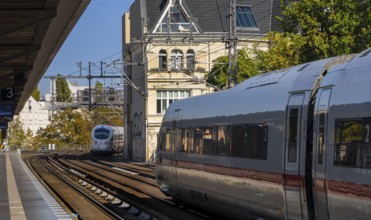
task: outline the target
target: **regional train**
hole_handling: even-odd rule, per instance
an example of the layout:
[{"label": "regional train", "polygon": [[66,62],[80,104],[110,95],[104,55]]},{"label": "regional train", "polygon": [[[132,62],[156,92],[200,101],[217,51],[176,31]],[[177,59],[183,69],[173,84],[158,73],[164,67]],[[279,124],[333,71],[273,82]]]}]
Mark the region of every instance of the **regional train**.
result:
[{"label": "regional train", "polygon": [[315,61],[252,77],[230,89],[214,93],[176,101],[170,105],[164,116],[160,131],[155,167],[156,177],[160,190],[178,203],[203,209],[229,219],[347,219],[367,220],[371,218],[371,48],[361,53],[354,55],[347,55]]},{"label": "regional train", "polygon": [[122,153],[124,145],[124,127],[105,125],[97,125],[92,129],[91,151],[94,154],[117,154]]}]

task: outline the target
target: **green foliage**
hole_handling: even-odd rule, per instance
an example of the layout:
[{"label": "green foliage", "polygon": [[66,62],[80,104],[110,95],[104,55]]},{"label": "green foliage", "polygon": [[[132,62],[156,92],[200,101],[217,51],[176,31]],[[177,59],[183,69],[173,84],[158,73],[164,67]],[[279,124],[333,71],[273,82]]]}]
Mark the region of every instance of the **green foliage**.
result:
[{"label": "green foliage", "polygon": [[8,130],[7,139],[8,143],[12,150],[21,149],[31,149],[33,145],[32,144],[32,135],[33,135],[31,130],[24,131],[23,126],[21,122],[18,117],[15,117],[11,123],[10,124]]},{"label": "green foliage", "polygon": [[96,80],[95,90],[96,88],[97,95],[96,100],[97,102],[101,102],[103,99],[102,94],[103,96],[103,84],[101,82],[97,81]]},{"label": "green foliage", "polygon": [[[370,10],[371,4],[370,0],[361,1],[357,0],[303,0],[291,2],[289,6],[284,7],[283,16],[281,19],[281,28],[287,33],[296,34],[300,34],[301,38],[299,44],[302,44],[297,48],[301,58],[301,62],[306,62],[329,57],[352,53],[359,52],[371,46],[371,37],[370,33],[371,21],[371,12]],[[293,43],[298,43],[294,38]],[[281,0],[281,4],[285,2]]]},{"label": "green foliage", "polygon": [[37,86],[32,93],[32,97],[37,101],[40,101],[41,97],[40,92]]},{"label": "green foliage", "polygon": [[[211,73],[205,76],[205,80],[209,83],[216,86],[221,89],[226,89],[228,85],[228,56],[223,56],[218,58],[213,61],[215,63],[211,69]],[[237,55],[237,64],[238,68],[237,77],[237,81],[238,83],[249,77],[259,74],[260,72],[257,67],[257,63],[256,63],[254,58],[251,58],[248,50],[244,49],[239,51]]]},{"label": "green foliage", "polygon": [[61,74],[57,74],[56,85],[57,101],[62,102],[72,102],[71,93],[72,95],[70,88],[69,90],[68,84],[65,78],[60,78]]},{"label": "green foliage", "polygon": [[115,126],[123,126],[123,109],[121,108],[112,108],[96,107],[93,112],[93,116],[92,120],[94,125],[103,124],[105,124]]},{"label": "green foliage", "polygon": [[66,110],[58,112],[52,117],[51,122],[46,128],[39,130],[38,135],[38,142],[45,144],[49,144],[53,143],[59,146],[64,145],[79,144],[83,144],[90,145],[90,136],[93,125],[88,117],[88,113],[82,110],[78,110],[66,109]]},{"label": "green foliage", "polygon": [[[270,47],[266,50],[262,50],[257,44],[251,49],[244,49],[239,51],[237,58],[238,67],[237,81],[240,82],[252,76],[262,73],[284,68],[302,63],[344,54],[357,53],[371,46],[371,0],[312,0],[290,1],[289,7],[284,3],[288,1],[280,0],[283,7],[283,16],[279,18],[281,22],[281,27],[284,33],[269,33],[266,39]],[[205,77],[207,82],[224,89],[227,87],[228,77],[228,57],[224,56],[216,59],[210,73]]]},{"label": "green foliage", "polygon": [[253,49],[254,62],[257,63],[257,69],[262,73],[285,68],[301,63],[301,55],[297,52],[302,45],[303,41],[302,36],[298,35],[286,33],[276,33],[272,32],[267,35],[267,39],[270,44],[269,50],[262,50],[257,47],[259,45],[255,45]]},{"label": "green foliage", "polygon": [[46,128],[42,128],[38,131],[37,136],[33,138],[32,143],[36,146],[44,146],[50,144],[55,144],[59,147],[64,146],[71,146],[75,144],[89,146],[91,141],[91,132],[94,126],[98,124],[107,124],[115,126],[123,126],[123,119],[122,109],[96,108],[93,113],[83,110],[78,110],[66,109],[62,111],[58,111],[51,119],[50,124]]},{"label": "green foliage", "polygon": [[[252,49],[245,48],[238,51],[237,58],[237,84],[253,76],[263,73],[288,67],[300,63],[300,56],[296,51],[299,44],[292,44],[292,38],[299,40],[300,36],[281,33],[270,33],[267,37],[268,42],[272,45],[266,50],[261,49],[259,44],[255,44]],[[215,63],[212,68],[211,73],[205,76],[207,82],[222,89],[226,89],[228,80],[228,56],[222,56],[213,61]]]}]

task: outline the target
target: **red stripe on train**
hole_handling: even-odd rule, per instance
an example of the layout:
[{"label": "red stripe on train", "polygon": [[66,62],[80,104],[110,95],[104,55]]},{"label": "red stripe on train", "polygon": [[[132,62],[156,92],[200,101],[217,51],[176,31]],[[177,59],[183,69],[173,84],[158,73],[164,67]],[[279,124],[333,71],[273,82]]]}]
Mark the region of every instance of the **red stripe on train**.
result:
[{"label": "red stripe on train", "polygon": [[[163,165],[174,166],[179,168],[196,170],[201,171],[208,172],[216,174],[236,177],[250,179],[258,181],[263,181],[275,184],[283,185],[289,187],[294,187],[298,188],[300,185],[303,189],[305,185],[305,179],[303,176],[295,175],[252,170],[240,168],[236,168],[213,165],[207,164],[203,164],[185,161],[179,161],[164,159],[163,158],[161,164]],[[316,186],[317,190],[324,191],[327,183],[327,188],[329,193],[345,195],[350,196],[360,197],[364,198],[371,199],[371,185],[362,184],[346,182],[331,180],[327,180],[326,182],[322,179],[316,178],[314,183]]]}]

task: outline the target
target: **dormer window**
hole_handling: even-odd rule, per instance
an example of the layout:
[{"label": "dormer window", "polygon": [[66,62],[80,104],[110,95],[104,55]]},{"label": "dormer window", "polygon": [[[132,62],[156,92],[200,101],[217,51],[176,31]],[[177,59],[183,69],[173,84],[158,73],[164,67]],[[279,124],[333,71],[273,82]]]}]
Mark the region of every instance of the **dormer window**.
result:
[{"label": "dormer window", "polygon": [[185,18],[184,14],[180,11],[178,7],[171,7],[167,14],[168,15],[164,17],[162,21],[162,26],[161,24],[162,30],[159,32],[168,32],[166,31],[173,32],[183,32],[190,31],[190,24]]},{"label": "dormer window", "polygon": [[257,25],[254,17],[250,7],[248,6],[236,6],[236,26],[239,28],[257,28]]},{"label": "dormer window", "polygon": [[182,1],[178,1],[172,0],[165,9],[154,29],[153,33],[180,33],[195,32],[199,32],[195,26],[194,25],[194,21],[193,23],[192,19],[182,4]]}]

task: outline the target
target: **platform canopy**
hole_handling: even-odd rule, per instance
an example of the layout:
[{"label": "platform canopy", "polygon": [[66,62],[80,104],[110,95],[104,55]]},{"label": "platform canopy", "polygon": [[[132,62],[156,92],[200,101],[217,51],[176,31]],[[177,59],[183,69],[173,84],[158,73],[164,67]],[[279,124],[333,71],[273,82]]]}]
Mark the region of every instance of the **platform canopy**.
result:
[{"label": "platform canopy", "polygon": [[44,74],[69,34],[89,4],[90,0],[0,0],[0,89],[1,93],[0,104],[0,122],[20,112],[41,78]]}]

